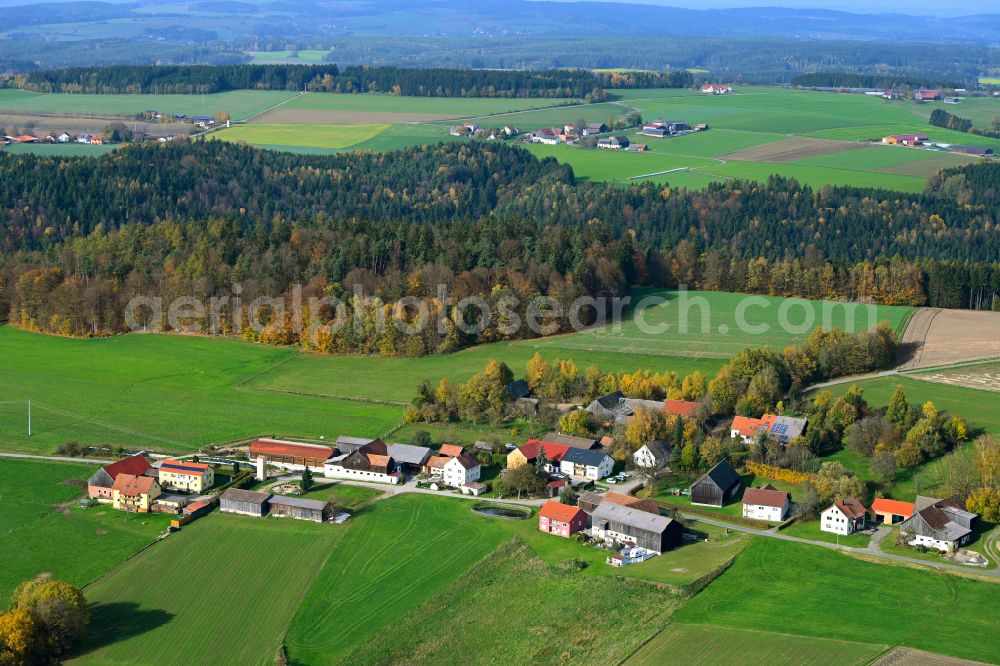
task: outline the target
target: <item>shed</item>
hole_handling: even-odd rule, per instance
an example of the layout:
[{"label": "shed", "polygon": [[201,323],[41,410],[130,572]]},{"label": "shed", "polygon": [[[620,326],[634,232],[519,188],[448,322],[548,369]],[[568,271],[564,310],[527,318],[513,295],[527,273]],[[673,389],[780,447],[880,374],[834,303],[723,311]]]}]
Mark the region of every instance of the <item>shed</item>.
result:
[{"label": "shed", "polygon": [[268,501],[271,496],[270,494],[250,491],[237,488],[229,488],[220,496],[220,508],[221,512],[260,517],[264,516],[268,510]]},{"label": "shed", "polygon": [[593,537],[607,541],[627,542],[657,553],[661,553],[680,545],[683,531],[681,524],[670,518],[610,502],[602,502],[591,515]]},{"label": "shed", "polygon": [[270,500],[270,515],[280,517],[289,517],[321,523],[327,519],[329,510],[327,502],[279,495],[275,495]]},{"label": "shed", "polygon": [[565,435],[555,432],[550,432],[541,437],[541,441],[562,445],[572,448],[587,449],[593,449],[599,446],[598,440],[591,438],[587,438]]},{"label": "shed", "polygon": [[725,458],[696,480],[689,489],[691,503],[721,507],[734,500],[742,486],[742,479]]}]

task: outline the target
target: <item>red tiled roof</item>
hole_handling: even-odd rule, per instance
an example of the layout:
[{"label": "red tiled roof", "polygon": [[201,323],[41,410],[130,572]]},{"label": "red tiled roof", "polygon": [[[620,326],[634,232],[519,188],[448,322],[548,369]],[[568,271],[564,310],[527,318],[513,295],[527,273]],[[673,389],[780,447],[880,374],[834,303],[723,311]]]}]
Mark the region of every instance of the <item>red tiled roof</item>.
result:
[{"label": "red tiled roof", "polygon": [[368,459],[370,464],[375,467],[388,467],[389,463],[390,457],[386,455],[369,454]]},{"label": "red tiled roof", "polygon": [[549,501],[540,509],[539,516],[559,522],[567,523],[571,522],[579,516],[584,511],[578,507],[568,505],[553,501]]},{"label": "red tiled roof", "polygon": [[250,445],[250,454],[271,455],[276,455],[327,460],[333,455],[333,449],[327,446],[283,441],[270,439],[257,439]]},{"label": "red tiled roof", "polygon": [[660,515],[659,507],[653,499],[642,499],[629,495],[610,490],[601,497],[601,502],[607,502],[650,513],[656,515]]},{"label": "red tiled roof", "polygon": [[142,455],[135,455],[115,462],[105,466],[104,469],[114,482],[119,474],[130,474],[136,476],[141,476],[152,467],[149,463]]},{"label": "red tiled roof", "polygon": [[765,424],[764,420],[742,416],[735,416],[731,425],[731,430],[735,430],[741,435],[745,437],[752,437],[756,435],[760,427]]},{"label": "red tiled roof", "polygon": [[166,469],[171,471],[204,476],[208,471],[210,467],[206,464],[187,461],[179,461],[171,459],[167,459],[162,462],[160,469]]},{"label": "red tiled roof", "polygon": [[530,439],[518,450],[529,460],[536,458],[540,447],[544,450],[546,457],[553,462],[560,462],[565,455],[572,447],[566,445],[547,442],[535,439]]},{"label": "red tiled roof", "polygon": [[761,488],[747,488],[744,493],[742,501],[743,505],[750,505],[774,507],[780,508],[784,506],[788,497],[788,493],[770,488],[759,487]]},{"label": "red tiled roof", "polygon": [[846,516],[849,518],[858,518],[863,517],[866,513],[865,507],[855,498],[847,498],[844,500],[839,502],[835,502],[835,506]]},{"label": "red tiled roof", "polygon": [[429,458],[426,464],[427,468],[442,468],[452,459],[447,456],[434,456]]},{"label": "red tiled roof", "polygon": [[911,517],[915,509],[915,505],[912,503],[884,498],[876,498],[873,502],[871,506],[872,511],[900,515],[908,518]]},{"label": "red tiled roof", "polygon": [[664,413],[688,418],[692,417],[699,406],[699,403],[695,402],[680,400],[675,400],[667,399],[664,404]]},{"label": "red tiled roof", "polygon": [[464,447],[458,445],[450,444],[443,444],[440,449],[439,453],[442,455],[452,457],[457,457],[462,455],[464,451]]},{"label": "red tiled roof", "polygon": [[130,496],[136,496],[149,493],[156,482],[154,478],[146,476],[137,476],[125,473],[119,473],[112,488],[118,491],[122,494]]}]

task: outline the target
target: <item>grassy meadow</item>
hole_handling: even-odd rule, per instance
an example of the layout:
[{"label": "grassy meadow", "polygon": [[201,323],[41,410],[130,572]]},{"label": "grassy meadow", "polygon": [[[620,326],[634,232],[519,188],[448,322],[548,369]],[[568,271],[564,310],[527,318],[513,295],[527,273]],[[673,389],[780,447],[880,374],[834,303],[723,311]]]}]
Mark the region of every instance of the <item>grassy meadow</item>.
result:
[{"label": "grassy meadow", "polygon": [[44,574],[80,586],[90,582],[151,542],[167,527],[169,520],[164,516],[128,516],[104,506],[80,509],[75,501],[86,494],[86,479],[96,470],[93,465],[55,463],[28,460],[0,459],[0,496],[4,509],[0,515],[0,607],[4,609],[11,592],[22,581]]},{"label": "grassy meadow", "polygon": [[851,642],[870,641],[874,644],[903,645],[957,657],[995,663],[1000,660],[1000,633],[995,631],[995,614],[986,610],[995,608],[997,585],[927,570],[872,563],[829,550],[772,539],[756,539],[721,577],[674,614],[675,623],[718,628],[725,633],[731,626],[746,630],[772,631],[779,626],[781,633]]},{"label": "grassy meadow", "polygon": [[23,113],[39,112],[50,114],[85,115],[90,114],[132,117],[148,109],[156,110],[166,114],[211,115],[218,111],[228,111],[234,120],[241,120],[261,112],[298,94],[292,91],[237,90],[204,95],[158,94],[117,95],[46,93],[36,93],[13,89],[2,89],[0,93],[0,111]]},{"label": "grassy meadow", "polygon": [[415,97],[384,94],[342,94],[317,92],[299,96],[282,106],[282,110],[321,111],[336,111],[433,115],[452,117],[469,117],[543,108],[572,103],[574,100],[539,98],[479,98]]},{"label": "grassy meadow", "polygon": [[305,596],[346,531],[345,526],[317,525],[291,519],[265,519],[217,514],[199,520],[122,565],[85,590],[93,615],[93,630],[84,651],[72,664],[187,664],[203,662],[209,654],[212,660],[244,664],[273,664],[285,629]]},{"label": "grassy meadow", "polygon": [[305,126],[261,124],[245,124],[235,126],[213,133],[212,138],[236,142],[242,142],[265,146],[286,146],[342,149],[372,139],[390,127],[386,124],[360,125],[311,125]]}]

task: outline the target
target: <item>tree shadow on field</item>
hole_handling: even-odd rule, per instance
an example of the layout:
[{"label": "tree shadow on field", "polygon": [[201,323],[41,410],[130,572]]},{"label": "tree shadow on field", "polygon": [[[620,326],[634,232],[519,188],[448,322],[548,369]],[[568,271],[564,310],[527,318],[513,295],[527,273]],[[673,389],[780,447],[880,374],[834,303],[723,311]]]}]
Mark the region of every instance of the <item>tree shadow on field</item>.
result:
[{"label": "tree shadow on field", "polygon": [[916,358],[923,345],[923,341],[912,341],[901,343],[897,352],[897,366],[902,366]]},{"label": "tree shadow on field", "polygon": [[99,603],[91,606],[91,620],[89,636],[77,654],[79,656],[106,646],[147,632],[169,623],[174,618],[173,614],[161,609],[142,610],[135,602],[114,602],[112,603]]}]

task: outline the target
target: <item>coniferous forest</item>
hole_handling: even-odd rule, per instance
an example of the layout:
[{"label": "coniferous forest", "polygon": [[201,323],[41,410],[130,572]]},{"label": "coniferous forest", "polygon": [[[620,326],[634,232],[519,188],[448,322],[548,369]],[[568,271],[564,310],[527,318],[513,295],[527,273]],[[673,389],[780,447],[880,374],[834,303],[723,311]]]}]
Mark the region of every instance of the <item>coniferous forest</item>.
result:
[{"label": "coniferous forest", "polygon": [[[525,303],[543,294],[568,304],[575,296],[620,296],[632,285],[667,286],[961,308],[990,308],[1000,290],[1000,236],[997,232],[999,164],[980,164],[943,171],[919,194],[831,186],[815,191],[792,180],[774,177],[765,183],[728,182],[695,192],[647,182],[627,187],[576,181],[571,168],[505,144],[441,144],[392,152],[313,156],[288,154],[215,141],[128,146],[98,159],[0,154],[0,313],[26,327],[74,335],[123,331],[123,304],[136,295],[213,297],[228,294],[237,282],[245,298],[287,295],[292,285],[304,285],[305,295],[350,295],[358,285],[366,296],[432,298],[440,283],[457,299],[474,294],[495,302],[506,293]],[[426,339],[404,353],[419,354],[506,336],[492,329],[473,339]],[[326,340],[323,348],[388,353],[380,340]],[[293,342],[281,325],[272,341]]]}]

